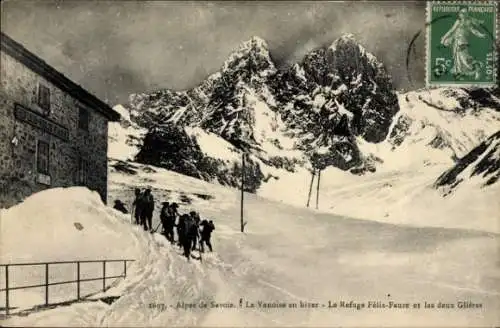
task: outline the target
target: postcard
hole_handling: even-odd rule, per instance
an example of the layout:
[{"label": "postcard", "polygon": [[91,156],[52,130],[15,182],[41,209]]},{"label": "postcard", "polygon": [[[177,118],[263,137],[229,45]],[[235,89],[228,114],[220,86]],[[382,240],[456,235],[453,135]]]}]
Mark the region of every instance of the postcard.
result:
[{"label": "postcard", "polygon": [[500,117],[498,3],[494,1],[59,1],[6,0],[1,3],[0,130],[0,321],[2,326],[141,327],[477,327],[500,325],[500,181]]}]

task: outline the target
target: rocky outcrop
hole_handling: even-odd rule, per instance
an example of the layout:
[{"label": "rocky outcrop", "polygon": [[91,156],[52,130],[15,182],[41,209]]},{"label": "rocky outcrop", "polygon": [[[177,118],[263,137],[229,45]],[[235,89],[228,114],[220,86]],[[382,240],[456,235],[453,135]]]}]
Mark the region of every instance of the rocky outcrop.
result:
[{"label": "rocky outcrop", "polygon": [[469,180],[474,177],[479,178],[480,184],[484,187],[497,182],[500,177],[500,131],[498,131],[472,150],[465,156],[457,160],[455,165],[440,176],[435,183],[435,188],[448,187],[448,190],[456,188],[460,184]]},{"label": "rocky outcrop", "polygon": [[[163,90],[145,94],[132,95],[130,105],[133,110],[133,119],[145,128],[160,126],[164,123],[174,123],[183,126],[196,126],[218,135],[238,148],[251,153],[259,153],[259,157],[268,162],[273,162],[259,151],[266,147],[263,143],[270,142],[257,127],[262,127],[261,117],[276,115],[283,124],[282,131],[295,140],[294,148],[303,152],[313,165],[320,167],[333,166],[346,170],[361,165],[363,160],[354,138],[359,136],[370,142],[379,142],[385,139],[393,116],[398,110],[397,97],[393,90],[390,77],[380,62],[349,35],[345,35],[328,47],[317,49],[306,55],[301,62],[289,68],[278,70],[274,64],[265,41],[257,37],[245,42],[231,54],[220,70],[191,90],[179,92]],[[262,115],[262,108],[268,111]],[[276,128],[269,126],[269,131]]]},{"label": "rocky outcrop", "polygon": [[[229,163],[223,160],[211,157],[204,154],[201,149],[195,138],[188,135],[182,127],[172,124],[166,124],[161,127],[157,127],[150,130],[146,135],[141,149],[135,159],[138,162],[156,166],[207,181],[214,181],[220,184],[238,188],[241,186],[242,170],[241,163],[236,161]],[[250,159],[247,159],[244,172],[245,183],[244,187],[247,192],[255,192],[259,187],[265,176],[261,171],[259,165]]]}]

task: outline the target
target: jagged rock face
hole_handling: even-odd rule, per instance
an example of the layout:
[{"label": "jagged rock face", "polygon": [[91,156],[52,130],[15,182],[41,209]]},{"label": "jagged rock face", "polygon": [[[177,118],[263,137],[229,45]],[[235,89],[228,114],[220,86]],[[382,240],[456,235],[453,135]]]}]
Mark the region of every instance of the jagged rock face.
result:
[{"label": "jagged rock face", "polygon": [[397,97],[394,91],[390,77],[381,63],[363,48],[350,36],[344,36],[327,48],[317,50],[306,56],[303,61],[302,66],[307,79],[335,91],[336,101],[344,105],[345,109],[352,113],[351,130],[355,135],[360,135],[368,142],[379,142],[385,139],[393,117],[399,109]]},{"label": "jagged rock face", "polygon": [[500,130],[472,150],[466,155],[457,161],[455,165],[447,171],[442,174],[436,181],[435,186],[437,188],[446,186],[453,190],[455,188],[461,183],[475,176],[482,176],[483,180],[482,186],[490,185],[498,181],[500,177]]},{"label": "jagged rock face", "polygon": [[[242,169],[240,163],[227,163],[222,160],[206,156],[202,151],[195,138],[189,136],[181,126],[172,124],[166,124],[159,128],[152,128],[146,135],[143,142],[143,146],[135,158],[136,162],[162,167],[169,170],[207,181],[217,181],[219,184],[238,188],[241,185]],[[245,181],[245,191],[250,192],[254,192],[258,189],[265,178],[258,164],[248,158],[243,173]]]},{"label": "jagged rock face", "polygon": [[130,103],[128,107],[132,108],[131,115],[131,119],[144,128],[151,128],[169,122],[184,125],[196,120],[199,115],[192,103],[190,97],[184,92],[177,92],[169,90],[160,90],[149,93],[141,94],[134,94],[130,96]]},{"label": "jagged rock face", "polygon": [[[368,142],[380,142],[386,138],[394,115],[399,111],[398,99],[393,89],[390,77],[381,63],[363,48],[350,36],[344,36],[330,46],[317,49],[306,55],[301,63],[294,65],[285,71],[279,72],[273,86],[279,106],[280,114],[298,139],[297,147],[310,154],[311,162],[318,168],[332,165],[345,170],[360,165],[362,157],[353,137],[360,136]],[[316,148],[327,147],[329,153],[317,154]]]},{"label": "jagged rock face", "polygon": [[407,135],[413,121],[412,119],[407,116],[403,115],[402,115],[398,117],[396,122],[389,136],[389,142],[393,145],[393,149],[397,146],[401,145]]},{"label": "jagged rock face", "polygon": [[197,176],[197,171],[196,164],[203,156],[201,150],[195,140],[189,137],[181,127],[171,124],[163,126],[161,129],[157,128],[152,129],[146,134],[143,145],[136,157],[136,161],[143,163],[156,165],[177,172],[182,172],[187,175],[193,176]]},{"label": "jagged rock face", "polygon": [[303,61],[287,69],[277,70],[270,55],[265,40],[255,37],[244,43],[230,55],[219,72],[213,74],[195,88],[181,92],[165,90],[131,96],[132,118],[145,128],[161,127],[163,123],[173,123],[185,126],[196,126],[218,135],[240,149],[260,149],[263,138],[257,138],[255,129],[257,117],[255,107],[247,100],[256,98],[278,114],[286,127],[286,133],[296,140],[295,148],[303,151],[317,169],[332,165],[346,170],[361,164],[362,158],[354,137],[360,136],[370,143],[385,140],[393,116],[399,109],[396,95],[392,89],[390,77],[380,63],[350,36],[343,36],[329,47],[316,49],[304,57]]}]

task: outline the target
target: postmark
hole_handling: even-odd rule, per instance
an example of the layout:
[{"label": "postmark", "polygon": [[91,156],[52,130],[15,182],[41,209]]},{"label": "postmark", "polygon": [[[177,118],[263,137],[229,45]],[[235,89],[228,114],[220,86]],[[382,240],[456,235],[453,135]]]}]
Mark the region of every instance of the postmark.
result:
[{"label": "postmark", "polygon": [[496,44],[497,36],[497,2],[458,2],[428,1],[427,6],[427,23],[426,62],[426,83],[428,87],[435,86],[472,86],[493,87],[497,85],[497,73],[498,65]]}]

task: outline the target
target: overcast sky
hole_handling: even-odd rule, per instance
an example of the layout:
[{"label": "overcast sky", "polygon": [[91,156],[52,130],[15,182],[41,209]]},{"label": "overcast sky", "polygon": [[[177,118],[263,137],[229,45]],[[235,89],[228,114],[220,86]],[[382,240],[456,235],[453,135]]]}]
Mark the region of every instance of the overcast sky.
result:
[{"label": "overcast sky", "polygon": [[411,57],[411,73],[414,85],[409,85],[406,67],[406,52],[412,38],[425,25],[425,3],[421,2],[318,2],[254,2],[92,1],[78,0],[51,1],[3,0],[1,6],[1,27],[3,31],[70,78],[112,105],[126,102],[129,94],[164,88],[180,90],[195,86],[209,74],[218,70],[231,51],[241,43],[255,35],[267,40],[273,58],[279,66],[300,60],[305,53],[319,46],[331,43],[343,33],[352,33],[367,49],[383,61],[392,76],[397,88],[422,87],[423,81],[424,39],[420,36]]}]

